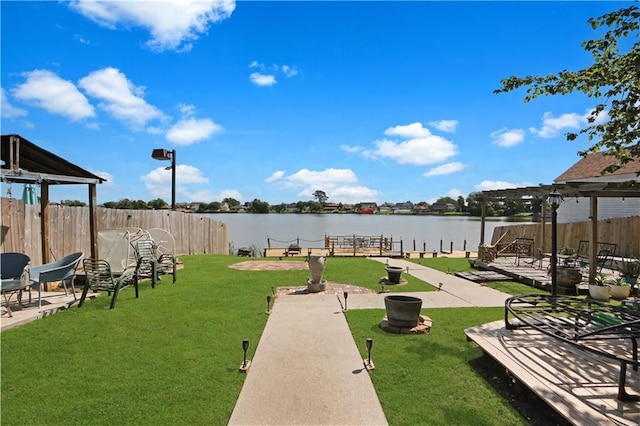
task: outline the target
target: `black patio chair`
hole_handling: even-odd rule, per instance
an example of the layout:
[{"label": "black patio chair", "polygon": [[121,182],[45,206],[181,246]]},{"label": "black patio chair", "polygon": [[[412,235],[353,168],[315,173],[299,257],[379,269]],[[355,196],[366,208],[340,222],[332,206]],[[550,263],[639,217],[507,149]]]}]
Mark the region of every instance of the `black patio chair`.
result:
[{"label": "black patio chair", "polygon": [[115,277],[112,273],[111,268],[108,262],[104,260],[88,258],[83,260],[83,268],[86,275],[86,281],[78,307],[82,307],[89,289],[96,291],[105,291],[109,294],[113,293],[110,309],[114,308],[118,297],[119,291],[132,285],[135,287],[135,297],[139,298],[138,283],[137,275],[135,271],[126,271],[120,277]]},{"label": "black patio chair", "polygon": [[1,280],[0,289],[5,303],[5,307],[9,317],[13,317],[10,305],[11,297],[17,293],[18,303],[21,304],[21,299],[22,291],[26,289],[28,285],[28,267],[31,259],[26,254],[20,253],[10,252],[0,254],[0,274]]}]

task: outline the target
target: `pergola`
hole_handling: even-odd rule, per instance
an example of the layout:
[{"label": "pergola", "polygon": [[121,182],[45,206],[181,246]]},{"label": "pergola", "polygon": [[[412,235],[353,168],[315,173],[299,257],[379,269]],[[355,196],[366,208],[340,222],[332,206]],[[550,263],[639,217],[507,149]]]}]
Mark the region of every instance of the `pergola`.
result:
[{"label": "pergola", "polygon": [[[564,197],[570,198],[577,197],[584,197],[589,198],[589,217],[591,221],[591,241],[596,241],[598,233],[598,198],[640,198],[640,178],[630,180],[626,177],[612,175],[601,177],[597,181],[574,181],[549,185],[542,184],[538,186],[481,191],[481,227],[480,244],[485,245],[485,225],[487,201],[505,201],[529,199],[535,199],[542,200],[541,207],[542,225],[542,240],[544,245],[546,241],[545,229],[546,211],[546,200],[549,194],[555,189]],[[597,265],[597,244],[589,244],[589,260],[590,266]],[[596,267],[590,267],[589,278],[590,282],[596,277]]]},{"label": "pergola", "polygon": [[97,214],[97,206],[96,201],[97,185],[106,180],[56,155],[37,146],[33,143],[19,135],[1,135],[0,159],[3,163],[0,169],[0,179],[4,182],[41,185],[41,197],[40,201],[41,211],[42,257],[44,263],[49,262],[50,245],[49,236],[49,185],[72,185],[79,184],[88,185],[90,221],[91,258],[98,258],[98,234],[96,218]]}]

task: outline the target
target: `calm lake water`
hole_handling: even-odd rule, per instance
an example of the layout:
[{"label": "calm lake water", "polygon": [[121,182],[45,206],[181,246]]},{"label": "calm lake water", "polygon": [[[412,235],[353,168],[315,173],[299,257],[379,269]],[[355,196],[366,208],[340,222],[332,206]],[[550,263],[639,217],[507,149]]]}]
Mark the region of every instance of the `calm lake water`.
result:
[{"label": "calm lake water", "polygon": [[[426,241],[428,251],[440,249],[440,239],[446,251],[453,241],[454,250],[462,250],[465,239],[468,250],[476,251],[480,240],[480,218],[474,217],[442,216],[323,214],[231,214],[209,214],[213,219],[227,224],[229,231],[229,241],[235,248],[255,246],[263,249],[267,247],[267,239],[271,238],[271,247],[285,247],[299,239],[301,247],[319,247],[323,245],[325,235],[338,236],[356,235],[393,237],[394,241],[403,240],[405,250],[412,250],[414,238],[418,249],[421,249]],[[493,218],[486,221],[485,234],[485,242],[489,242],[495,227],[511,223],[505,218]]]}]

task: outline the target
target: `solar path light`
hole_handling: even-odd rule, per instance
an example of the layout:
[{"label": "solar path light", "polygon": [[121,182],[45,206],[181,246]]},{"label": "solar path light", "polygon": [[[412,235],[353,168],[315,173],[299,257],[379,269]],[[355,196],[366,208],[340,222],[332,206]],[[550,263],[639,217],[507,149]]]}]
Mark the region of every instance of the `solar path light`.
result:
[{"label": "solar path light", "polygon": [[366,338],[366,345],[368,352],[368,358],[364,360],[364,364],[366,369],[369,370],[373,370],[376,368],[375,367],[371,360],[371,349],[373,345],[373,339],[371,338]]},{"label": "solar path light", "polygon": [[251,364],[251,360],[247,360],[247,351],[249,347],[249,340],[247,339],[243,339],[242,343],[243,355],[243,362],[240,367],[239,370],[246,373],[249,368]]}]

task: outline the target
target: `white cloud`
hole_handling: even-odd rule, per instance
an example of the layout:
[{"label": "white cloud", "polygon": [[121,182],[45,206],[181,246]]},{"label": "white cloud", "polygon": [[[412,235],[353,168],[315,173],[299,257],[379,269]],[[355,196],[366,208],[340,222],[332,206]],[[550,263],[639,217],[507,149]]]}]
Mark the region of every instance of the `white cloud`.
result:
[{"label": "white cloud", "polygon": [[196,202],[210,202],[217,201],[221,202],[224,198],[233,198],[239,201],[241,201],[243,198],[242,194],[238,191],[234,190],[224,190],[217,193],[206,189],[202,190],[192,191],[186,190],[180,193],[180,195],[191,201]]},{"label": "white cloud", "polygon": [[[153,170],[140,178],[144,183],[147,190],[152,196],[166,199],[171,197],[171,185],[172,179],[171,170],[168,170],[164,167],[160,167]],[[176,165],[176,191],[181,194],[186,193],[189,189],[184,185],[195,184],[205,184],[209,182],[209,179],[205,177],[199,169],[192,166],[181,164]]]},{"label": "white cloud", "polygon": [[[566,113],[555,118],[551,112],[544,112],[542,119],[542,126],[538,129],[534,127],[529,128],[530,132],[542,138],[552,138],[557,136],[564,131],[574,131],[589,125],[588,118],[594,109],[590,109],[581,115],[577,113]],[[594,124],[600,124],[605,122],[609,119],[607,111],[602,111],[597,116]]]},{"label": "white cloud", "polygon": [[9,102],[4,88],[0,88],[0,115],[4,118],[9,119],[14,118],[23,117],[28,115],[27,111],[14,106]]},{"label": "white cloud", "polygon": [[90,170],[91,173],[104,179],[106,179],[106,181],[101,184],[101,188],[103,186],[115,186],[115,179],[113,175],[107,172],[100,171]]},{"label": "white cloud", "polygon": [[69,3],[70,7],[98,24],[111,29],[141,27],[149,30],[152,39],[145,43],[151,49],[157,51],[171,50],[188,51],[193,47],[191,43],[207,32],[210,25],[230,17],[235,8],[235,0],[174,0],[152,1],[79,1],[75,0]]},{"label": "white cloud", "polygon": [[284,178],[286,186],[293,187],[308,186],[329,187],[339,184],[350,183],[354,183],[358,181],[357,177],[353,171],[349,169],[338,169],[331,168],[321,171],[314,171],[306,169],[302,169],[295,173]]},{"label": "white cloud", "polygon": [[461,162],[451,162],[433,168],[422,175],[428,177],[443,175],[447,175],[461,171],[465,169],[465,165]]},{"label": "white cloud", "polygon": [[154,106],[149,104],[143,99],[144,87],[140,86],[135,86],[117,69],[109,67],[91,73],[80,80],[79,85],[89,95],[102,101],[99,106],[117,119],[123,121],[136,128],[144,127],[149,121],[163,117],[162,112]]},{"label": "white cloud", "polygon": [[352,146],[346,145],[342,144],[344,145],[340,145],[340,149],[348,153],[356,153],[361,152],[365,149],[363,147],[359,146]]},{"label": "white cloud", "polygon": [[416,122],[408,125],[401,125],[389,128],[384,131],[385,135],[390,136],[397,136],[405,138],[422,138],[427,137],[432,135],[429,130],[423,127],[421,123]]},{"label": "white cloud", "polygon": [[456,131],[457,125],[460,123],[456,120],[441,120],[437,121],[432,121],[428,123],[431,126],[438,130],[452,133]]},{"label": "white cloud", "polygon": [[281,68],[283,73],[289,78],[294,76],[298,74],[298,71],[296,67],[294,67],[287,65],[283,65]]},{"label": "white cloud", "polygon": [[455,188],[452,189],[448,191],[448,196],[454,199],[456,199],[461,196],[465,197],[465,195],[459,190]]},{"label": "white cloud", "polygon": [[513,183],[504,181],[496,181],[484,180],[478,184],[474,185],[475,190],[478,191],[504,189],[523,187],[532,186],[530,182],[517,183]]},{"label": "white cloud", "polygon": [[510,129],[504,128],[490,133],[493,140],[493,144],[506,148],[511,147],[518,145],[524,141],[524,136],[525,132],[521,129]]},{"label": "white cloud", "polygon": [[539,130],[531,126],[529,130],[534,134],[543,138],[552,138],[557,136],[561,131],[571,129],[577,129],[584,123],[583,116],[576,113],[566,113],[554,118],[552,112],[544,112],[542,119],[542,126]]},{"label": "white cloud", "polygon": [[365,158],[380,159],[390,159],[402,164],[422,165],[438,163],[444,161],[457,154],[458,150],[454,143],[443,137],[434,135],[420,123],[413,123],[408,125],[402,125],[388,128],[384,133],[389,136],[398,136],[407,140],[399,142],[386,139],[375,141],[376,148],[372,150],[362,150],[361,153]]},{"label": "white cloud", "polygon": [[[337,186],[329,191],[325,191],[330,198],[331,202],[353,204],[361,202],[376,200],[379,195],[377,191],[364,186]],[[301,192],[299,195],[307,194],[305,192]]]},{"label": "white cloud", "polygon": [[233,198],[239,201],[242,201],[244,197],[241,192],[237,191],[238,190],[225,189],[218,193],[217,197],[213,199],[217,201],[221,201],[227,198]]},{"label": "white cloud", "polygon": [[288,189],[296,189],[300,188],[298,195],[303,199],[311,199],[314,191],[319,189],[325,191],[332,202],[354,203],[377,198],[378,192],[358,184],[358,178],[352,170],[348,169],[338,169],[330,168],[320,171],[314,171],[307,169],[302,169],[295,173],[287,176],[283,171],[276,172],[266,179],[268,182],[277,183],[278,187]]},{"label": "white cloud", "polygon": [[26,78],[26,82],[15,87],[12,91],[14,97],[26,103],[32,104],[45,110],[50,113],[63,116],[75,121],[91,118],[95,117],[94,109],[87,99],[76,87],[73,83],[62,79],[52,72],[45,70],[35,70],[23,74]]},{"label": "white cloud", "polygon": [[263,74],[256,72],[250,74],[250,81],[258,86],[274,86],[277,82],[274,75],[269,75]]},{"label": "white cloud", "polygon": [[274,182],[280,179],[285,175],[285,171],[276,171],[269,177],[265,179],[265,182],[270,183]]},{"label": "white cloud", "polygon": [[189,145],[208,139],[212,136],[222,131],[222,127],[210,119],[205,119],[187,118],[179,121],[168,130],[166,134],[166,139],[170,142],[176,145]]},{"label": "white cloud", "polygon": [[180,112],[182,116],[187,117],[193,116],[195,113],[195,106],[186,104],[178,104],[177,108]]},{"label": "white cloud", "polygon": [[249,78],[252,83],[259,86],[272,86],[278,83],[276,76],[277,73],[283,73],[288,78],[293,77],[299,73],[297,67],[289,65],[282,65],[274,64],[268,67],[263,63],[254,60],[249,64],[249,68],[257,69],[261,72],[254,72],[250,74]]}]

